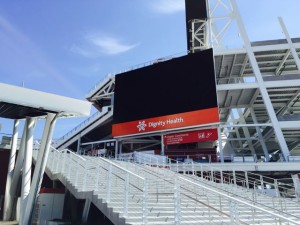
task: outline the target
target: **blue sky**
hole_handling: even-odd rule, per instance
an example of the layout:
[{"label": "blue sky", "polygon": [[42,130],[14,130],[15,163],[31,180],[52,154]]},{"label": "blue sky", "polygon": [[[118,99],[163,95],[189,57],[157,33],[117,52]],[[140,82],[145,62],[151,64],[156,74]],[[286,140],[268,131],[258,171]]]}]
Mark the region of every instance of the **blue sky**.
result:
[{"label": "blue sky", "polygon": [[[80,99],[84,99],[87,92],[99,81],[109,73],[114,73],[129,68],[134,65],[186,51],[184,0],[63,0],[29,0],[25,1],[15,0],[1,1],[0,6],[0,82],[29,88]],[[251,41],[259,40],[284,38],[276,16],[282,16],[292,37],[300,37],[299,25],[300,19],[299,13],[300,5],[300,0],[237,0],[238,4]],[[71,119],[68,123],[58,121],[54,137],[60,137],[83,119]],[[11,127],[8,122],[1,119],[3,125],[1,133],[10,133]],[[41,135],[37,128],[37,138]],[[236,39],[237,34],[232,34]]]}]

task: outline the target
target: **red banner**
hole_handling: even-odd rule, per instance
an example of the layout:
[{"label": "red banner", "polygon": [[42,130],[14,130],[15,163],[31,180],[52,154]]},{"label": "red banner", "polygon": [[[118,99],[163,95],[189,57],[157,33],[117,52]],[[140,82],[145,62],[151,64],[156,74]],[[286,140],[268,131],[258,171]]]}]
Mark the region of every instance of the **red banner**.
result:
[{"label": "red banner", "polygon": [[203,142],[217,140],[218,138],[218,136],[217,129],[208,129],[204,130],[201,130],[188,132],[180,133],[165,135],[164,138],[164,145],[180,144],[198,142]]},{"label": "red banner", "polygon": [[180,128],[203,125],[204,124],[211,124],[218,123],[219,119],[218,108],[216,107],[214,108],[206,109],[176,114],[158,117],[145,119],[141,120],[122,123],[117,124],[113,124],[112,129],[112,133],[113,137],[134,134],[139,134],[151,132],[167,130],[176,128]]}]

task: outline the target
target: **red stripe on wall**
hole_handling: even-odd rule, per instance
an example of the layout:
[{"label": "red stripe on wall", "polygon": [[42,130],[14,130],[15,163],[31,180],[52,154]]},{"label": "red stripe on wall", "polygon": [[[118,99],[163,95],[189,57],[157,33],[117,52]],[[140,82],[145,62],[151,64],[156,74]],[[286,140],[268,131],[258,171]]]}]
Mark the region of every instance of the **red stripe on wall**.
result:
[{"label": "red stripe on wall", "polygon": [[141,134],[149,132],[162,131],[177,128],[182,128],[200,125],[210,124],[219,122],[218,106],[213,108],[207,109],[169,115],[159,117],[143,119],[134,121],[116,124],[113,124],[112,129],[112,134],[114,137],[118,136],[122,136],[134,134]]}]

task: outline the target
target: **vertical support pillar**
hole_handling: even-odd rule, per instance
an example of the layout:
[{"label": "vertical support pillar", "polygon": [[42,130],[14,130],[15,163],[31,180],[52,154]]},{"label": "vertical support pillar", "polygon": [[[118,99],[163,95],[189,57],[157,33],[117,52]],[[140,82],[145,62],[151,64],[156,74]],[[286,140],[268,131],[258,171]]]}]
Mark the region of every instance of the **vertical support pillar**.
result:
[{"label": "vertical support pillar", "polygon": [[118,142],[119,148],[118,146],[119,154],[121,154],[123,153],[123,142],[121,141]]},{"label": "vertical support pillar", "polygon": [[80,152],[81,138],[81,134],[78,135],[77,146],[77,154],[81,153]]},{"label": "vertical support pillar", "polygon": [[31,190],[28,196],[28,198],[23,218],[22,223],[20,221],[20,225],[26,225],[30,224],[30,220],[33,209],[33,207],[36,201],[38,191],[39,191],[43,177],[48,157],[50,146],[51,141],[54,128],[57,116],[57,114],[49,113],[48,112],[43,134],[43,135],[39,151],[32,180]]},{"label": "vertical support pillar", "polygon": [[161,134],[161,155],[164,156],[165,155],[165,151],[164,138],[164,134]]},{"label": "vertical support pillar", "polygon": [[31,173],[32,159],[33,139],[33,134],[35,122],[35,119],[31,117],[27,117],[26,120],[27,128],[26,137],[25,150],[23,167],[22,176],[21,198],[21,208],[20,223],[22,223],[28,198],[28,196],[30,192],[31,180]]},{"label": "vertical support pillar", "polygon": [[8,221],[9,220],[10,220],[12,216],[13,204],[17,199],[15,199],[17,196],[17,188],[19,180],[21,175],[21,171],[23,164],[24,159],[25,145],[27,129],[27,122],[25,121],[22,137],[21,141],[18,155],[15,167],[13,173],[13,175],[11,185],[11,189],[9,190],[10,194],[10,197],[8,201],[7,202],[6,208],[4,208],[4,214]]},{"label": "vertical support pillar", "polygon": [[[116,138],[115,145],[115,159],[118,159],[119,157],[119,152],[118,151],[119,147],[119,143],[117,139]],[[120,153],[121,153],[121,152],[120,151]]]},{"label": "vertical support pillar", "polygon": [[[269,155],[267,147],[263,138],[263,136],[261,132],[259,127],[257,125],[256,128],[255,126],[256,130],[256,131],[258,135],[260,143],[262,147],[266,160],[269,161],[270,158]],[[257,124],[258,124],[258,122],[254,111],[252,107],[251,106],[250,111],[251,115],[254,123]]]},{"label": "vertical support pillar", "polygon": [[[252,140],[250,138],[250,134],[248,128],[249,127],[242,127],[244,134],[247,139],[247,143],[251,152],[252,155],[255,155],[256,153],[252,143]],[[238,107],[237,111],[239,115],[239,119],[240,123],[245,124],[246,124],[246,119],[245,121],[244,115],[241,109],[239,108]]]},{"label": "vertical support pillar", "polygon": [[[238,141],[237,141],[239,145],[240,148],[243,148],[243,144],[241,140],[241,138],[239,132],[239,127],[233,127],[234,130],[238,139]],[[233,110],[232,108],[230,114],[230,118],[234,124],[235,122],[236,124],[236,119],[234,113],[233,114]]]},{"label": "vertical support pillar", "polygon": [[288,161],[289,151],[287,144],[284,137],[277,118],[271,101],[266,88],[257,62],[249,39],[241,18],[237,5],[235,0],[230,0],[233,7],[234,14],[236,18],[238,27],[244,42],[247,53],[255,76],[264,102],[267,110],[267,112],[272,123],[275,134],[278,140],[278,143],[286,161]]},{"label": "vertical support pillar", "polygon": [[220,154],[221,163],[224,163],[224,155],[222,143],[221,129],[219,125],[218,128],[218,142]]},{"label": "vertical support pillar", "polygon": [[13,197],[10,193],[13,174],[15,166],[16,151],[17,147],[18,137],[18,132],[19,120],[15,120],[14,123],[13,134],[12,138],[12,142],[10,154],[8,169],[6,184],[5,194],[4,209],[3,221],[7,221],[10,219],[10,215],[8,215],[6,209],[7,211],[8,206],[12,205]]},{"label": "vertical support pillar", "polygon": [[90,199],[86,199],[85,202],[83,211],[82,216],[82,224],[86,224],[88,219],[89,212],[91,203],[91,200]]}]

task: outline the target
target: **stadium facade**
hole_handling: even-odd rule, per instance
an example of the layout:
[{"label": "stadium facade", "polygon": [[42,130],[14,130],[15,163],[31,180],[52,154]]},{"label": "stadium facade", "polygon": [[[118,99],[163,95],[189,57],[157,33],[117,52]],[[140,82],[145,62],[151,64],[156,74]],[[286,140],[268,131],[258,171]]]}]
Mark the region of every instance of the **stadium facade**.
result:
[{"label": "stadium facade", "polygon": [[[257,224],[259,220],[258,210],[264,214],[265,224],[297,224],[298,214],[289,212],[288,207],[279,209],[275,208],[274,201],[289,203],[287,199],[299,200],[300,142],[300,39],[290,37],[282,18],[278,20],[286,39],[250,42],[238,9],[235,0],[202,1],[196,0],[186,0],[187,54],[152,61],[147,65],[118,74],[108,75],[87,94],[86,98],[97,109],[96,113],[58,140],[50,147],[49,134],[41,144],[45,156],[36,152],[32,155],[36,166],[42,169],[33,177],[33,187],[22,185],[21,197],[27,194],[29,201],[21,199],[21,224],[27,224],[29,220],[34,221],[35,212],[42,212],[36,207],[41,181],[35,176],[41,176],[46,170],[48,181],[44,185],[68,189],[64,204],[75,203],[77,209],[61,209],[72,214],[79,211],[82,213],[81,219],[83,223],[88,222],[89,210],[94,211],[104,217],[103,224],[221,224]],[[236,49],[228,49],[224,48],[222,39],[232,23],[236,23],[244,47]],[[182,204],[192,204],[196,213],[198,209],[198,198],[201,194],[195,191],[193,196],[183,191],[191,191],[189,186],[201,191],[202,194],[207,192],[207,202],[201,204],[205,205],[202,216],[199,220]],[[152,203],[151,190],[155,192],[156,204],[167,204],[172,198],[172,213],[163,209],[156,214],[156,223],[151,213],[155,206],[149,207]],[[25,107],[24,115],[44,116],[55,112],[54,108],[46,109],[30,105]],[[16,211],[16,199],[10,196],[11,201],[4,206],[4,219],[9,220],[13,217],[9,211]],[[239,186],[246,188],[247,192],[252,188],[256,199],[247,202],[238,191]],[[224,187],[206,186],[206,180],[224,185],[235,185],[230,191]],[[250,209],[253,217],[244,220],[240,204]],[[274,206],[263,207],[269,203],[256,193],[272,196]],[[18,108],[9,115],[0,112],[1,117],[19,119]],[[209,202],[209,196],[221,198],[219,207]],[[191,173],[202,179],[200,184],[188,177]],[[49,153],[49,164],[40,165],[47,158]],[[65,116],[76,113],[73,108]],[[128,197],[139,198],[135,203]],[[162,181],[171,185],[161,187]],[[223,207],[229,206],[229,211],[223,211]],[[158,195],[165,197],[160,203]],[[167,174],[166,169],[177,174]],[[13,174],[10,179],[20,179]],[[210,214],[207,222],[203,216]],[[101,173],[106,174],[104,178],[98,177]],[[211,216],[211,211],[216,212],[216,216]],[[12,148],[17,147],[14,139]],[[29,177],[22,176],[23,182]],[[25,146],[25,138],[20,144]],[[30,168],[23,166],[23,171]],[[29,125],[33,121],[27,119]],[[153,183],[149,185],[147,178]],[[113,182],[120,179],[121,183]],[[152,190],[153,184],[157,191]]]}]

